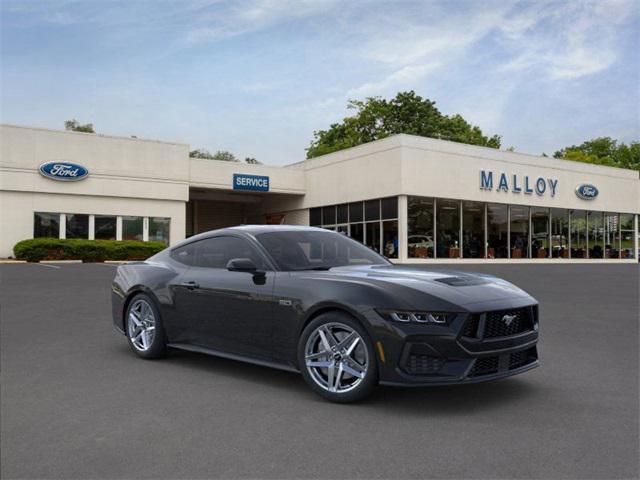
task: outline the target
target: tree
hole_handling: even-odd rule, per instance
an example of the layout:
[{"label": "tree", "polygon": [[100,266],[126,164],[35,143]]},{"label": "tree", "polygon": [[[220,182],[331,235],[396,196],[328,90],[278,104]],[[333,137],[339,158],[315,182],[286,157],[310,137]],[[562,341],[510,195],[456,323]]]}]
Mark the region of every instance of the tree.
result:
[{"label": "tree", "polygon": [[580,145],[573,145],[562,149],[554,153],[554,158],[561,158],[574,161],[623,168],[632,169],[640,171],[640,141],[633,141],[628,145],[608,137],[599,137],[584,142]]},{"label": "tree", "polygon": [[94,125],[90,123],[82,125],[75,119],[71,119],[73,120],[68,120],[64,122],[66,131],[69,131],[89,133],[95,133],[93,126]]},{"label": "tree", "polygon": [[500,148],[501,137],[497,135],[490,137],[485,136],[479,127],[470,124],[460,115],[445,116],[435,106],[435,102],[416,95],[414,91],[398,92],[395,98],[388,100],[378,97],[369,97],[364,100],[349,100],[347,107],[356,111],[355,115],[344,118],[341,123],[334,123],[326,130],[315,131],[313,140],[307,150],[307,158],[315,157],[401,133],[410,134],[496,148]]},{"label": "tree", "polygon": [[214,154],[211,154],[208,150],[204,149],[191,150],[189,156],[192,158],[196,158],[214,160],[229,161],[234,162],[238,162],[238,160],[231,152],[225,151],[218,151]]},{"label": "tree", "polygon": [[261,162],[256,159],[252,157],[246,157],[245,159],[245,163],[248,164],[262,164],[262,162]]}]

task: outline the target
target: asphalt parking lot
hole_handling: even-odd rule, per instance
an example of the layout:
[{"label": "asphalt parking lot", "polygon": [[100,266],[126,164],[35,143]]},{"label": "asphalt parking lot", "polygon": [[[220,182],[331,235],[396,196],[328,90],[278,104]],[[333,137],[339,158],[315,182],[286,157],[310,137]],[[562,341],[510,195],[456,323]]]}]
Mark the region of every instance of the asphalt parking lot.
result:
[{"label": "asphalt parking lot", "polygon": [[295,374],[180,351],[161,361],[141,361],[131,353],[123,337],[112,329],[110,315],[110,284],[115,267],[101,264],[49,266],[31,264],[0,266],[1,426],[1,477],[10,478],[638,478],[639,387],[639,269],[637,265],[532,265],[466,266],[459,269],[491,272],[514,282],[538,298],[541,304],[541,368],[498,382],[464,386],[423,389],[380,388],[370,400],[356,405],[332,405],[315,396]]}]

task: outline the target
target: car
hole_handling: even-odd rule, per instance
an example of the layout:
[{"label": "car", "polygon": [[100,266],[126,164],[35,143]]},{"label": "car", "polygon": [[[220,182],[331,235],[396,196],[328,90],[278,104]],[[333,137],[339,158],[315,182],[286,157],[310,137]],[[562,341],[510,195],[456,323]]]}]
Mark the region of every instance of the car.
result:
[{"label": "car", "polygon": [[525,372],[538,366],[538,302],[523,290],[504,280],[489,275],[429,270],[396,265],[362,244],[339,233],[315,227],[258,225],[226,228],[196,235],[143,261],[119,266],[112,285],[112,315],[115,328],[125,335],[133,353],[147,360],[162,357],[172,348],[225,357],[301,373],[309,387],[328,400],[345,403],[360,400],[371,394],[377,385],[412,386],[456,385],[497,379]]}]

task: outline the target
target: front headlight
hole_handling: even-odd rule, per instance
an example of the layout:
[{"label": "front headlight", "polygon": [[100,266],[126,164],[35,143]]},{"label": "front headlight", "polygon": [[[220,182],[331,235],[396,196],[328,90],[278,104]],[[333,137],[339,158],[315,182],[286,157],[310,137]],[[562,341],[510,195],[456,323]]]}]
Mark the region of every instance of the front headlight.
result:
[{"label": "front headlight", "polygon": [[402,311],[392,310],[377,310],[380,315],[389,320],[405,323],[416,323],[447,324],[453,318],[454,314],[449,313],[433,312]]}]

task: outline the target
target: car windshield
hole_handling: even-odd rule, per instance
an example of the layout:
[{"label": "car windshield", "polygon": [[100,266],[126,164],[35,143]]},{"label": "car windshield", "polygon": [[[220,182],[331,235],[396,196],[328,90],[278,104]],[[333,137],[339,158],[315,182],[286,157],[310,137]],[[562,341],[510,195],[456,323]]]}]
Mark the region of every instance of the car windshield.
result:
[{"label": "car windshield", "polygon": [[277,264],[279,268],[285,271],[310,270],[327,270],[333,267],[353,265],[386,265],[391,264],[385,258],[363,245],[341,234],[327,231],[284,231],[258,234],[256,238],[265,248]]}]

